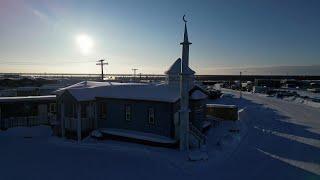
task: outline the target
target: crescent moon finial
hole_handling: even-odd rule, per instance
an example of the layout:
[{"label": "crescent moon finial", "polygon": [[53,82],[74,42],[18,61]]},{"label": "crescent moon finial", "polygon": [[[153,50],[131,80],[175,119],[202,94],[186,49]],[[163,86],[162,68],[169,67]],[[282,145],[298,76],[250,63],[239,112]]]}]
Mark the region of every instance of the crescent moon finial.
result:
[{"label": "crescent moon finial", "polygon": [[183,15],[183,20],[186,24],[187,20],[185,18],[186,15]]}]

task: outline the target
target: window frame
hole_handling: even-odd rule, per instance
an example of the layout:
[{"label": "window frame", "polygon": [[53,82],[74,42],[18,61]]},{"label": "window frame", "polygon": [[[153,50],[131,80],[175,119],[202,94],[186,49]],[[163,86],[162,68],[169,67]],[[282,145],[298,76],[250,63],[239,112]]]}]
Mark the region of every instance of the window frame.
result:
[{"label": "window frame", "polygon": [[[148,110],[148,120],[149,124],[153,124],[154,126],[155,122],[155,108],[153,107],[149,107]],[[151,120],[152,119],[154,120]]]},{"label": "window frame", "polygon": [[72,103],[71,107],[71,111],[68,113],[68,116],[72,118],[76,118],[77,116],[77,104],[76,103]]},{"label": "window frame", "polygon": [[81,113],[80,111],[81,115],[81,118],[88,118],[89,115],[87,111],[88,105],[89,104],[82,103],[80,104],[81,108]]},{"label": "window frame", "polygon": [[125,106],[125,120],[128,121],[132,121],[132,109],[131,105],[127,104]]},{"label": "window frame", "polygon": [[101,119],[106,119],[107,117],[108,112],[107,107],[108,107],[107,104],[108,103],[102,102],[100,103],[99,104],[99,114],[100,112],[99,117]]},{"label": "window frame", "polygon": [[49,112],[52,113],[56,113],[57,112],[57,108],[56,103],[50,103],[49,106]]}]

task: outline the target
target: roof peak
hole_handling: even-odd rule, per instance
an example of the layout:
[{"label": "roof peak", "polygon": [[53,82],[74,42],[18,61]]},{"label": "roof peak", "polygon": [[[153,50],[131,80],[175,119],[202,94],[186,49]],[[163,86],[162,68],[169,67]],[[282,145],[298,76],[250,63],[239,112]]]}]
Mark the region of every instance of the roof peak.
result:
[{"label": "roof peak", "polygon": [[195,72],[184,62],[183,61],[181,58],[178,58],[170,67],[165,73],[165,74],[170,75],[180,75],[181,73],[188,74],[195,74]]}]

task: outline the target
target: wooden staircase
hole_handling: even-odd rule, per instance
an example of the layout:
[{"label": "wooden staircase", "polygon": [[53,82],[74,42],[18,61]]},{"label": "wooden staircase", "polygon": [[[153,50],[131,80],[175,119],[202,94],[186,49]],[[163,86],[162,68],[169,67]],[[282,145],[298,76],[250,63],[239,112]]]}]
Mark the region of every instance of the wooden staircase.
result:
[{"label": "wooden staircase", "polygon": [[189,123],[189,133],[195,137],[198,141],[198,148],[201,148],[201,146],[206,144],[206,141],[207,137],[195,126],[191,123]]}]

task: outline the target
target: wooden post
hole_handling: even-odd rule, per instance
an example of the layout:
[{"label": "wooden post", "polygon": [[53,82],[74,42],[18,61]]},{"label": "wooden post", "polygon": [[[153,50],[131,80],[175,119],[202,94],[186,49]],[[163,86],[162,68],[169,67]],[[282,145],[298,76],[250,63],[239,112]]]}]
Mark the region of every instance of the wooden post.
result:
[{"label": "wooden post", "polygon": [[64,108],[64,104],[62,101],[61,106],[61,112],[60,110],[61,116],[61,134],[64,139],[65,135],[65,119]]},{"label": "wooden post", "polygon": [[81,139],[81,131],[82,133],[81,126],[81,105],[79,102],[77,105],[77,133],[78,143],[80,143]]},{"label": "wooden post", "polygon": [[242,73],[240,70],[240,81],[239,79],[240,85],[239,98],[242,98]]},{"label": "wooden post", "polygon": [[98,107],[97,102],[94,102],[94,128],[95,130],[98,129]]},{"label": "wooden post", "polygon": [[3,128],[2,125],[3,124],[5,123],[2,123],[1,112],[1,104],[0,106],[0,129]]}]

